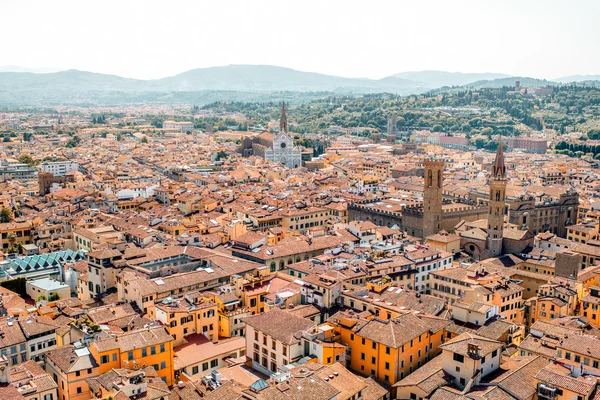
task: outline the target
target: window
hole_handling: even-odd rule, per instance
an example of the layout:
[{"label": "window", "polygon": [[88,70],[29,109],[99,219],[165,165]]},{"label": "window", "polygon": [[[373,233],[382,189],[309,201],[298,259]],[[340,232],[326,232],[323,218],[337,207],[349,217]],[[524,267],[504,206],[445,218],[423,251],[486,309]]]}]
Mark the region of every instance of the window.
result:
[{"label": "window", "polygon": [[160,344],[160,351],[161,353],[165,352],[165,347],[164,343],[162,344]]},{"label": "window", "polygon": [[157,347],[153,346],[149,349],[151,349],[151,355],[155,355],[156,353],[156,348]]},{"label": "window", "polygon": [[354,334],[350,334],[350,340],[353,341],[354,341]]},{"label": "window", "polygon": [[390,370],[390,364],[389,362],[385,362],[385,368],[386,370]]},{"label": "window", "polygon": [[113,353],[112,358],[113,361],[117,361],[117,353]]},{"label": "window", "polygon": [[147,348],[142,348],[142,357],[146,357],[147,355]]},{"label": "window", "polygon": [[386,345],[386,354],[388,354],[389,355],[391,351],[389,346],[388,348]]},{"label": "window", "polygon": [[498,350],[494,350],[492,353],[492,358],[495,358],[498,354]]},{"label": "window", "polygon": [[132,361],[134,358],[133,353],[134,352],[130,351],[128,353],[128,361]]},{"label": "window", "polygon": [[464,363],[464,356],[456,353],[454,353],[453,356],[453,360],[462,363]]},{"label": "window", "polygon": [[218,366],[218,359],[214,359],[210,361],[210,364],[211,368],[214,368]]},{"label": "window", "polygon": [[208,362],[204,362],[202,366],[202,370],[204,371],[208,370],[209,366],[208,368]]},{"label": "window", "polygon": [[162,361],[160,365],[161,370],[162,369],[165,369],[166,367],[166,362],[164,361]]},{"label": "window", "polygon": [[109,356],[107,355],[102,355],[101,358],[101,364],[105,364],[109,362]]},{"label": "window", "polygon": [[78,394],[82,393],[82,387],[77,387],[77,392]]},{"label": "window", "polygon": [[365,360],[366,358],[366,357],[365,353],[361,353],[361,360]]},{"label": "window", "polygon": [[198,374],[199,370],[198,366],[194,366],[192,369],[192,375],[194,375]]}]

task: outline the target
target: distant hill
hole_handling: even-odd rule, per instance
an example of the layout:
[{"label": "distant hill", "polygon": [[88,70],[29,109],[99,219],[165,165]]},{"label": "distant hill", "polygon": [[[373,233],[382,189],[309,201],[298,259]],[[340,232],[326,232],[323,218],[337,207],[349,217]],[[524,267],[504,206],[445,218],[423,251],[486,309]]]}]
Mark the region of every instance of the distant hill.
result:
[{"label": "distant hill", "polygon": [[504,78],[489,80],[484,80],[478,81],[465,85],[466,87],[475,88],[497,88],[514,86],[516,80],[520,81],[520,86],[534,86],[538,87],[553,86],[560,86],[560,84],[556,82],[547,80],[524,77],[507,77],[509,78]]},{"label": "distant hill", "polygon": [[116,90],[120,91],[137,90],[138,86],[144,82],[112,75],[99,74],[90,72],[74,70],[67,70],[54,73],[43,74],[23,72],[10,72],[0,73],[0,90],[23,91],[29,91],[34,90],[42,92],[47,91],[61,90],[86,91],[94,90],[107,91]]},{"label": "distant hill", "polygon": [[309,72],[303,72],[287,68],[262,65],[229,65],[231,66],[196,69],[170,77],[156,80],[151,83],[151,89],[186,91],[209,90],[271,91],[276,90],[299,91],[341,91],[374,92],[380,91],[401,92],[416,90],[422,85],[413,81],[402,79],[382,80],[360,79],[346,78]]},{"label": "distant hill", "polygon": [[380,79],[350,78],[294,70],[289,68],[264,65],[231,65],[227,66],[195,69],[174,76],[151,80],[141,80],[125,78],[119,76],[72,70],[49,73],[15,72],[0,72],[0,104],[18,105],[23,104],[49,105],[58,104],[128,104],[137,102],[172,103],[209,99],[222,97],[216,92],[229,93],[234,99],[269,99],[269,94],[286,92],[305,93],[294,98],[313,98],[318,93],[338,94],[391,93],[403,95],[422,93],[445,86],[492,87],[513,86],[515,80],[520,79],[522,86],[543,86],[557,83],[530,78],[516,78],[494,73],[457,73],[437,71],[404,72]]},{"label": "distant hill", "polygon": [[413,81],[421,82],[425,85],[432,88],[437,88],[447,86],[462,86],[476,81],[491,80],[509,77],[507,74],[495,73],[469,73],[453,72],[431,70],[421,71],[403,72],[392,76]]},{"label": "distant hill", "polygon": [[595,81],[600,81],[600,75],[573,75],[571,76],[567,76],[554,79],[554,81],[564,83],[580,82]]}]

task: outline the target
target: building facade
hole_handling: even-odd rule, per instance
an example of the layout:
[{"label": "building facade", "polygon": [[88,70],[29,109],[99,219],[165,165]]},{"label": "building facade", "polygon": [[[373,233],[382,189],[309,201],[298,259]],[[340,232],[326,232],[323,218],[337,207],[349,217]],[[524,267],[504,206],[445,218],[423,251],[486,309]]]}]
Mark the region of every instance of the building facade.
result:
[{"label": "building facade", "polygon": [[299,147],[293,145],[293,140],[288,131],[288,124],[285,104],[283,102],[279,133],[274,135],[267,131],[251,138],[247,136],[242,142],[242,153],[246,156],[254,155],[263,158],[267,160],[281,163],[285,165],[289,168],[294,168],[302,166],[302,153]]}]

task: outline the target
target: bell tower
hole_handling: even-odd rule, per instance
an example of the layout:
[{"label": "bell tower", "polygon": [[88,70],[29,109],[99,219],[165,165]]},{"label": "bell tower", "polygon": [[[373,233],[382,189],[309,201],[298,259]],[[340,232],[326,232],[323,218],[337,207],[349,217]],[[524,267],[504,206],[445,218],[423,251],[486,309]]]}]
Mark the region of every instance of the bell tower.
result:
[{"label": "bell tower", "polygon": [[425,181],[424,185],[423,206],[423,238],[437,233],[442,229],[441,225],[442,221],[442,205],[443,183],[443,171],[445,167],[444,161],[431,159],[424,160],[424,175]]},{"label": "bell tower", "polygon": [[280,122],[280,132],[283,132],[288,133],[288,123],[287,118],[286,107],[285,102],[282,102],[282,106]]},{"label": "bell tower", "polygon": [[506,171],[502,146],[502,141],[500,140],[494,163],[492,169],[489,181],[488,223],[486,249],[489,257],[496,257],[502,254],[503,246],[503,229],[505,210],[505,198],[507,182],[506,175]]}]

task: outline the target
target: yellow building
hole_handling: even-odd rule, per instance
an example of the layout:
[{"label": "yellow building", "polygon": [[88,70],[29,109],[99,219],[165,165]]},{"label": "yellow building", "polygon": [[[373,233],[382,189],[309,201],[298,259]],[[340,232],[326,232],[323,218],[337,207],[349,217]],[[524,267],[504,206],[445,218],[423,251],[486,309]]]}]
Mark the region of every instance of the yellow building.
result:
[{"label": "yellow building", "polygon": [[91,398],[89,386],[86,380],[90,378],[98,377],[100,372],[98,364],[88,349],[84,345],[74,346],[68,345],[51,350],[45,353],[45,370],[51,376],[58,386],[58,394],[59,400],[87,400]]},{"label": "yellow building", "polygon": [[218,332],[219,328],[219,323],[217,311],[217,304],[211,301],[207,300],[197,292],[190,293],[183,297],[158,301],[152,306],[148,307],[148,314],[149,318],[157,320],[163,324],[167,331],[173,338],[173,346],[178,346],[185,343],[184,337],[195,334],[202,334],[213,342],[217,342],[219,338]]},{"label": "yellow building", "polygon": [[17,245],[33,244],[33,233],[34,225],[32,221],[24,222],[16,222],[11,222],[0,224],[0,243],[4,252],[7,252],[11,247],[14,249]]},{"label": "yellow building", "polygon": [[457,254],[460,250],[460,235],[448,234],[445,230],[438,233],[427,237],[425,243],[441,251],[447,252],[453,254]]},{"label": "yellow building", "polygon": [[599,226],[596,220],[593,222],[586,222],[575,225],[569,225],[567,231],[567,239],[576,242],[584,244],[597,237],[599,230]]},{"label": "yellow building", "polygon": [[285,213],[280,214],[282,218],[281,222],[283,228],[290,230],[303,231],[312,227],[323,226],[327,226],[327,223],[331,217],[330,210],[318,207],[306,207],[308,208],[294,210],[290,210]]},{"label": "yellow building", "polygon": [[488,305],[497,306],[499,314],[504,317],[507,321],[517,323],[523,323],[524,314],[523,301],[523,288],[516,284],[505,279],[500,280],[500,281],[481,286],[474,286],[471,290],[467,290],[464,297],[464,302],[469,303],[478,301]]},{"label": "yellow building", "polygon": [[438,348],[444,341],[444,328],[450,321],[431,317],[419,318],[410,312],[388,320],[373,318],[369,320],[360,318],[355,314],[341,312],[331,317],[329,322],[340,336],[340,343],[349,348],[347,358],[348,366],[357,373],[364,376],[373,376],[388,384],[393,384],[419,368],[440,352]]},{"label": "yellow building", "polygon": [[174,365],[173,338],[161,325],[127,332],[116,336],[97,340],[91,344],[89,350],[99,365],[99,373],[103,374],[114,368],[127,368],[134,369],[152,366],[167,385],[172,386],[174,382]]},{"label": "yellow building", "polygon": [[596,286],[591,286],[589,289],[589,294],[583,297],[580,304],[580,314],[589,319],[590,323],[596,326],[596,327],[600,327],[600,314],[599,310],[600,306],[600,287]]},{"label": "yellow building", "polygon": [[218,315],[218,323],[219,327],[218,334],[219,338],[230,338],[236,336],[244,336],[245,332],[245,325],[241,319],[251,315],[250,311],[241,305],[241,302],[232,289],[227,286],[216,292],[208,292],[204,293],[205,299],[216,304]]}]

